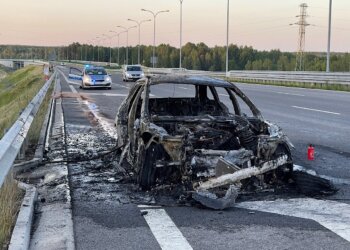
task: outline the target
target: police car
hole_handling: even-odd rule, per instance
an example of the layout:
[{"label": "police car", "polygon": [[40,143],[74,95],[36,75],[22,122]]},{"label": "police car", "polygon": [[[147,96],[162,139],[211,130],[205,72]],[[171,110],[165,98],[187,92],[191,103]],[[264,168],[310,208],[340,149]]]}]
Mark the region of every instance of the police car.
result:
[{"label": "police car", "polygon": [[104,88],[111,89],[112,80],[111,79],[110,75],[107,74],[106,70],[102,67],[93,66],[89,65],[86,65],[82,73],[81,78],[81,83],[80,88],[84,89],[87,88]]}]

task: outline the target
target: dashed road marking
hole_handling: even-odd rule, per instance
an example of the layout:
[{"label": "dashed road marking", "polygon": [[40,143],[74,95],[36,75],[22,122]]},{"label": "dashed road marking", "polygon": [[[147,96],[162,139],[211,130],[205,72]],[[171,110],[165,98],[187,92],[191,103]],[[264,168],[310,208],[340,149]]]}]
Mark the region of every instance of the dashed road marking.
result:
[{"label": "dashed road marking", "polygon": [[346,240],[350,242],[350,205],[348,204],[326,200],[320,200],[309,198],[305,198],[303,199],[296,199],[268,201],[258,201],[237,203],[236,207],[252,210],[278,214],[282,215],[314,220],[326,228],[330,230]]},{"label": "dashed road marking", "polygon": [[225,94],[217,94],[220,96],[229,97],[229,95]]},{"label": "dashed road marking", "polygon": [[155,209],[152,208],[148,209],[142,209],[141,212],[148,212],[143,216],[149,226],[154,236],[158,242],[162,250],[191,250],[193,249],[181,232],[174,223],[164,209]]},{"label": "dashed road marking", "polygon": [[178,87],[181,89],[188,90],[188,88],[184,87]]},{"label": "dashed road marking", "polygon": [[302,107],[298,106],[292,106],[293,108],[306,110],[311,111],[319,112],[324,113],[336,115],[341,115],[340,113],[328,111],[315,109],[311,108]]},{"label": "dashed road marking", "polygon": [[283,92],[273,91],[273,93],[281,94],[286,95],[296,96],[305,97],[305,95],[301,94],[293,93]]}]

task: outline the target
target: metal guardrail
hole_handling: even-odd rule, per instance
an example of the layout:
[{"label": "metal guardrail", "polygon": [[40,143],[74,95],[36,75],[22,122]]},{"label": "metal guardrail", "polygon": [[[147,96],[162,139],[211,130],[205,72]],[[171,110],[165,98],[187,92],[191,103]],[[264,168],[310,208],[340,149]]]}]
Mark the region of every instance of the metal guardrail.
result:
[{"label": "metal guardrail", "polygon": [[44,99],[49,88],[56,74],[55,72],[50,78],[44,85],[33,99],[28,105],[17,120],[3,137],[0,141],[0,187],[2,187],[3,183],[11,168],[17,156],[26,137],[32,123],[39,109],[41,104]]},{"label": "metal guardrail", "polygon": [[[323,72],[307,72],[285,71],[229,71],[229,77],[234,79],[241,80],[273,81],[290,82],[314,83],[335,84],[339,84],[350,85],[350,73],[348,72],[327,73]],[[178,69],[164,68],[145,68],[145,72],[152,74],[173,74],[204,75],[216,77],[225,77],[227,73],[223,72],[213,72],[209,71],[189,70]]]},{"label": "metal guardrail", "polygon": [[323,72],[293,72],[287,71],[289,72],[279,71],[230,71],[230,77],[236,79],[247,80],[270,81],[293,82],[317,83],[330,84],[339,84],[350,85],[350,73],[348,72],[327,73]]}]

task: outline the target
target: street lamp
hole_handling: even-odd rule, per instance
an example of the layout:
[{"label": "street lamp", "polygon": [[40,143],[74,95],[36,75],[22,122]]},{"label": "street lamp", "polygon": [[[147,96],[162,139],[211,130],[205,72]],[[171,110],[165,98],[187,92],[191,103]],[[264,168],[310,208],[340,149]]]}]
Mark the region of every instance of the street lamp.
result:
[{"label": "street lamp", "polygon": [[128,21],[131,21],[137,23],[138,27],[138,63],[140,66],[140,41],[141,25],[142,23],[151,21],[151,19],[146,20],[138,21],[132,19],[128,19]]},{"label": "street lamp", "polygon": [[127,28],[123,26],[116,26],[123,29],[124,29],[127,35],[127,38],[126,43],[127,41],[126,48],[126,64],[128,64],[128,34],[130,29],[135,28],[138,26],[134,26]]},{"label": "street lamp", "polygon": [[329,15],[328,32],[328,38],[327,55],[327,59],[326,72],[329,73],[330,71],[330,55],[331,33],[331,27],[332,11],[332,0],[330,0],[329,3]]},{"label": "street lamp", "polygon": [[108,32],[115,33],[118,38],[118,66],[120,65],[120,58],[119,60],[120,56],[119,55],[120,55],[119,51],[120,47],[120,34],[125,33],[126,33],[126,31],[118,32],[120,33],[111,30],[111,31]]},{"label": "street lamp", "polygon": [[169,10],[159,11],[155,13],[152,11],[144,9],[141,9],[141,11],[143,11],[148,12],[152,14],[154,18],[154,33],[153,50],[153,54],[152,63],[154,69],[155,66],[155,48],[156,26],[156,18],[158,14],[162,13],[169,12]]},{"label": "street lamp", "polygon": [[97,42],[97,51],[98,53],[97,62],[99,62],[99,41],[100,37],[97,37],[95,38]]},{"label": "street lamp", "polygon": [[229,60],[228,56],[229,58],[229,18],[230,10],[229,12],[230,8],[229,10],[230,4],[230,0],[227,0],[227,26],[226,43],[226,77],[229,77],[228,64]]},{"label": "street lamp", "polygon": [[111,66],[111,40],[112,36],[108,36],[104,34],[102,35],[105,36],[108,40],[109,38],[109,44],[110,42],[109,46],[110,44],[110,50],[109,53],[110,51],[109,56],[109,63]]},{"label": "street lamp", "polygon": [[182,8],[183,0],[180,0],[180,55],[179,68],[182,68]]}]

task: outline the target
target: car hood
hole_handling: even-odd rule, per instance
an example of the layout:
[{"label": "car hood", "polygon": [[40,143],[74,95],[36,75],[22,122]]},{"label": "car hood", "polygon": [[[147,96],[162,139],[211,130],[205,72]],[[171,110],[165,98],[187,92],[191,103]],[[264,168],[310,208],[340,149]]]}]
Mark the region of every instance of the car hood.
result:
[{"label": "car hood", "polygon": [[134,75],[135,74],[139,74],[137,75],[143,74],[143,71],[127,71],[125,73]]},{"label": "car hood", "polygon": [[107,75],[88,75],[91,79],[92,80],[104,80],[106,76]]}]

